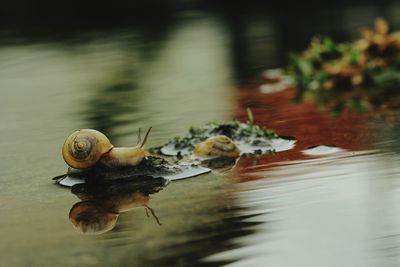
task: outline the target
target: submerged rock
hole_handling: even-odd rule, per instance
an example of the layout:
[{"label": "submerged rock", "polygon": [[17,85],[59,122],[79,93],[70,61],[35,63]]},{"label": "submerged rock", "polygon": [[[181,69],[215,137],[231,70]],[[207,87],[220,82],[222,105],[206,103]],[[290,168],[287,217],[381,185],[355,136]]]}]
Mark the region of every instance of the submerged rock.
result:
[{"label": "submerged rock", "polygon": [[142,181],[144,177],[159,177],[170,180],[184,179],[206,173],[212,170],[201,166],[197,166],[193,164],[173,164],[162,158],[153,156],[147,156],[138,166],[128,166],[116,168],[110,168],[104,165],[99,164],[92,168],[87,170],[80,170],[69,168],[66,174],[52,178],[59,184],[65,186],[70,186],[91,181],[113,181],[126,179]]},{"label": "submerged rock", "polygon": [[[108,140],[111,150],[98,156],[93,166],[86,169],[77,169],[70,167],[67,173],[53,178],[59,185],[70,186],[95,181],[110,181],[124,179],[141,180],[145,177],[160,177],[170,180],[184,179],[209,172],[213,169],[220,171],[230,170],[236,163],[240,156],[271,154],[293,148],[296,141],[292,139],[279,137],[273,130],[253,124],[252,115],[248,109],[250,122],[244,123],[235,120],[224,124],[210,123],[202,127],[191,127],[187,136],[174,138],[169,142],[160,148],[149,149],[154,155],[149,155],[143,148],[151,127],[142,143],[139,133],[138,146],[131,148],[114,148]],[[95,138],[92,146],[88,146],[85,141],[80,143],[74,137],[70,140],[69,145],[90,159],[92,154],[86,152],[85,147],[97,147]],[[131,153],[135,158],[134,165],[130,160]],[[75,161],[81,163],[82,159],[80,155]],[[113,150],[116,150],[117,155],[110,156]],[[98,131],[92,130],[85,130],[90,133]],[[104,136],[100,133],[96,134]]]},{"label": "submerged rock", "polygon": [[311,156],[319,156],[328,155],[345,151],[346,150],[335,146],[329,145],[317,145],[319,146],[314,146],[302,151],[303,154]]}]

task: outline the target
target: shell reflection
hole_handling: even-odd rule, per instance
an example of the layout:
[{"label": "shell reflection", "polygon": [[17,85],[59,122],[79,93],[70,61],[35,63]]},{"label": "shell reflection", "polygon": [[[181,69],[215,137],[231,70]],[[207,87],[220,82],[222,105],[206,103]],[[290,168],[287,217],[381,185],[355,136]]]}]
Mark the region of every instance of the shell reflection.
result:
[{"label": "shell reflection", "polygon": [[70,220],[78,231],[84,234],[101,234],[109,231],[113,229],[119,216],[118,212],[116,213],[102,206],[102,204],[95,201],[89,201],[84,201],[74,204],[70,211],[69,216]]},{"label": "shell reflection", "polygon": [[111,181],[89,182],[72,186],[71,192],[78,197],[81,201],[74,204],[69,213],[69,219],[77,230],[83,234],[101,234],[110,231],[115,227],[120,213],[129,211],[135,208],[144,207],[147,215],[152,214],[158,224],[161,225],[153,209],[148,206],[150,199],[150,195],[155,194],[167,186],[168,180],[162,178],[144,177],[140,180],[120,179]]}]

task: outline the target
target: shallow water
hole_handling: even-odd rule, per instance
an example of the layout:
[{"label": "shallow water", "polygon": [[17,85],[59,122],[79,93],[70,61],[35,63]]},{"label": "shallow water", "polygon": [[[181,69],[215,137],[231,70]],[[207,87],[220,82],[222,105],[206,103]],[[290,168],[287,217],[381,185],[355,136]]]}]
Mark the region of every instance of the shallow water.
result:
[{"label": "shallow water", "polygon": [[[72,40],[32,41],[13,41],[0,47],[0,129],[2,154],[0,164],[1,187],[0,192],[0,225],[2,240],[0,244],[0,266],[219,266],[224,264],[242,266],[399,266],[399,211],[397,203],[399,192],[399,121],[396,112],[391,125],[369,116],[346,113],[335,120],[309,103],[294,105],[291,101],[293,91],[264,95],[255,90],[237,88],[237,82],[242,79],[242,69],[256,70],[281,62],[276,57],[278,42],[270,42],[266,48],[261,47],[268,40],[276,40],[279,32],[269,20],[247,15],[244,25],[251,29],[232,39],[231,30],[223,20],[211,14],[187,12],[181,15],[179,23],[169,26],[162,36],[150,40],[135,30],[122,29],[106,33],[91,33]],[[75,231],[67,218],[73,204],[79,201],[68,189],[55,186],[50,178],[67,170],[60,154],[62,142],[69,133],[78,128],[96,128],[109,135],[115,145],[136,144],[137,128],[153,126],[154,130],[148,142],[148,147],[161,145],[173,136],[184,134],[190,125],[201,125],[209,121],[225,121],[234,117],[245,120],[247,107],[251,107],[257,123],[276,129],[279,135],[296,136],[297,142],[295,149],[267,157],[241,159],[233,172],[223,174],[213,173],[186,180],[174,182],[152,197],[149,204],[155,211],[162,224],[158,225],[141,207],[120,215],[115,228],[110,232],[97,236],[84,236]],[[320,157],[311,157],[302,153],[303,149],[320,144],[337,146],[345,150],[339,153]],[[234,38],[246,41],[249,52],[240,54],[229,45]],[[373,17],[379,12],[370,6],[368,18]],[[254,54],[264,56],[255,60]],[[260,66],[260,60],[269,62]]]}]

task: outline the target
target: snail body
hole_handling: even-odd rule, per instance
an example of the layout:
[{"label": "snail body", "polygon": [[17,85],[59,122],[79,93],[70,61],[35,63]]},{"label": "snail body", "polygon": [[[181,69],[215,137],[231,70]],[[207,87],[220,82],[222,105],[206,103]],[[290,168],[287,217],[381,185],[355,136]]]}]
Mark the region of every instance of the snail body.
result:
[{"label": "snail body", "polygon": [[144,159],[145,155],[145,151],[142,147],[136,146],[134,147],[115,147],[101,157],[101,163],[109,167],[128,166],[135,166],[139,164]]},{"label": "snail body", "polygon": [[114,147],[108,138],[99,131],[91,129],[83,129],[75,132],[68,136],[64,143],[62,150],[62,154],[65,161],[72,168],[81,170],[84,169],[88,169],[100,163],[108,167],[135,166],[139,164],[145,158],[145,151],[143,147],[152,128],[150,127],[142,143],[141,141],[139,128],[139,133],[138,144],[133,147]]},{"label": "snail body", "polygon": [[236,144],[228,137],[224,135],[214,136],[209,138],[202,142],[196,145],[193,152],[196,156],[203,157],[221,157],[236,158],[240,156],[240,151]]}]

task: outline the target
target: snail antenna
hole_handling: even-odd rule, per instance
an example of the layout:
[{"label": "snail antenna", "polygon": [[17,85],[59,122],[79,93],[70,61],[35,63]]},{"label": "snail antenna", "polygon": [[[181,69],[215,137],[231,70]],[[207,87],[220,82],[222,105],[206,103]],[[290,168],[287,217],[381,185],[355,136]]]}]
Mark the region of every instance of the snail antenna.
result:
[{"label": "snail antenna", "polygon": [[138,132],[138,136],[137,145],[141,144],[141,128],[139,128]]},{"label": "snail antenna", "polygon": [[148,216],[148,212],[149,210],[151,214],[154,218],[159,226],[161,226],[162,225],[155,213],[153,209],[146,205],[145,204],[146,213]]},{"label": "snail antenna", "polygon": [[147,140],[149,134],[152,128],[152,127],[151,125],[147,132],[142,143],[140,147],[143,147],[145,144]]}]

